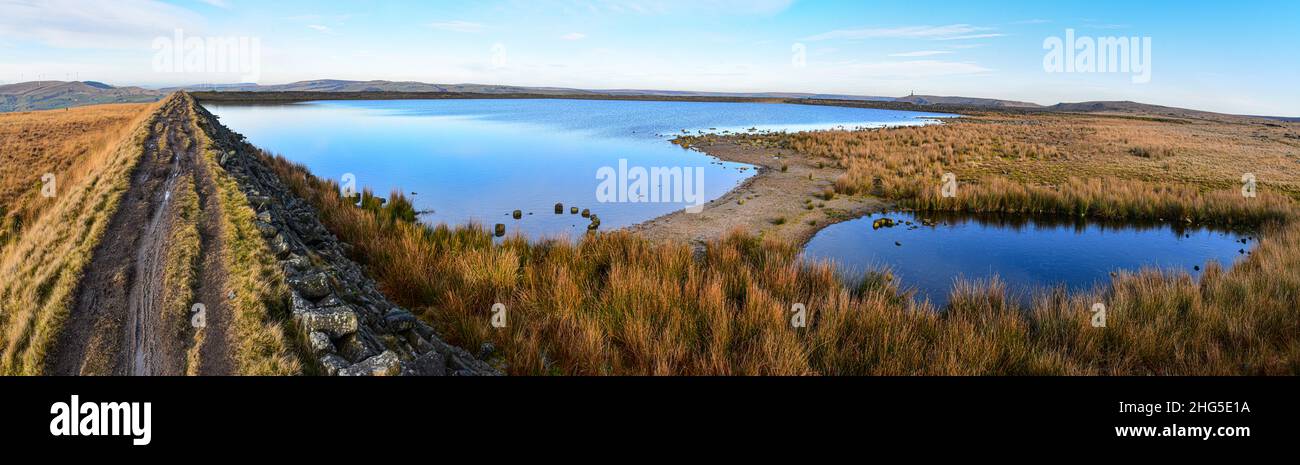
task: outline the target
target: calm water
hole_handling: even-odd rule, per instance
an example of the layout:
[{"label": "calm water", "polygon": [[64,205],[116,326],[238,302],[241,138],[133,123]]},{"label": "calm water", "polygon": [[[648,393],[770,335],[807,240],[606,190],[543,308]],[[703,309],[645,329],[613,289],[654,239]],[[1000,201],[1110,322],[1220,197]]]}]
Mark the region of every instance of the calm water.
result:
[{"label": "calm water", "polygon": [[[396,188],[413,195],[421,220],[432,224],[505,223],[509,234],[520,232],[530,237],[576,236],[585,231],[589,221],[567,211],[573,205],[600,215],[602,231],[624,227],[684,208],[695,198],[664,202],[600,202],[596,192],[603,182],[621,183],[596,178],[601,167],[618,171],[622,159],[629,168],[689,168],[703,171],[702,202],[717,198],[756,172],[748,165],[726,162],[670,144],[669,139],[682,131],[806,130],[927,124],[943,114],[805,105],[731,103],[567,100],[489,100],[324,101],[282,105],[206,105],[226,126],[247,136],[254,145],[304,164],[318,176],[339,180],[346,174],[354,174],[358,189],[369,187],[384,195]],[[565,204],[564,215],[553,214],[556,202]],[[510,218],[516,208],[525,212],[521,220]]]},{"label": "calm water", "polygon": [[[1229,266],[1255,246],[1255,235],[1205,229],[1176,229],[1170,224],[1114,225],[1054,221],[1050,219],[1025,220],[991,216],[946,216],[923,214],[918,217],[935,220],[934,226],[925,226],[912,213],[877,214],[828,227],[817,234],[806,247],[805,257],[835,261],[846,276],[856,280],[869,270],[889,267],[904,287],[916,288],[918,300],[928,298],[936,304],[945,305],[954,278],[981,279],[998,275],[1017,293],[1024,297],[1034,288],[1064,284],[1073,289],[1086,289],[1109,279],[1111,271],[1149,267],[1184,270],[1196,277],[1210,260]],[[873,230],[873,221],[883,217],[914,224]]]}]

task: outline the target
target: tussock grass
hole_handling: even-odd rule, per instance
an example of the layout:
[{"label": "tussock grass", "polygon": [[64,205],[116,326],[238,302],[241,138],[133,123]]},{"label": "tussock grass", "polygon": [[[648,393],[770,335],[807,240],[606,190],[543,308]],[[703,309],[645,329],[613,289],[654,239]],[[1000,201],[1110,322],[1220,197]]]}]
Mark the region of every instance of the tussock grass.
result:
[{"label": "tussock grass", "polygon": [[[6,208],[6,231],[12,236],[0,245],[0,374],[42,374],[45,369],[45,356],[55,342],[70,310],[76,286],[126,189],[129,175],[142,153],[156,105],[108,105],[69,110],[0,115],[0,151],[4,151],[3,176]],[[57,195],[50,200],[39,196],[39,179],[46,169],[57,171]],[[16,217],[22,228],[14,227]]]},{"label": "tussock grass", "polygon": [[[339,196],[337,184],[311,176],[304,167],[274,157],[272,169],[301,196],[317,207],[326,226],[354,247],[353,258],[364,264],[392,299],[417,311],[452,342],[472,349],[487,341],[497,348],[496,359],[511,374],[654,374],[658,375],[815,374],[854,375],[901,374],[1295,374],[1300,371],[1300,291],[1300,228],[1293,222],[1270,229],[1253,255],[1230,271],[1211,266],[1198,284],[1185,274],[1148,271],[1118,275],[1107,287],[1076,293],[1054,290],[1036,296],[1023,308],[1000,281],[958,283],[945,310],[912,299],[887,272],[870,274],[861,283],[843,283],[828,264],[802,262],[795,246],[735,232],[709,244],[699,258],[685,245],[653,243],[623,231],[588,235],[577,242],[508,239],[494,245],[489,233],[476,226],[452,228],[394,220],[395,214],[382,208],[359,208]],[[1090,309],[1098,301],[1110,309],[1107,328],[1091,328]],[[507,306],[507,327],[490,326],[491,307],[498,302]],[[792,305],[806,305],[807,327],[791,327]]]}]

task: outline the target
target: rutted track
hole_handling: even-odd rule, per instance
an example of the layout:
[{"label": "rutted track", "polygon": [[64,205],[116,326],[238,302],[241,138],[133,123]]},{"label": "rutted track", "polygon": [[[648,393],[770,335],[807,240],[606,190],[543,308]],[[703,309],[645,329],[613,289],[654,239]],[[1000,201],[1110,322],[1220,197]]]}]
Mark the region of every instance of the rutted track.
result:
[{"label": "rutted track", "polygon": [[225,282],[219,259],[221,253],[220,224],[216,215],[204,214],[199,227],[202,236],[197,299],[207,299],[208,328],[200,329],[180,325],[186,315],[186,308],[165,308],[167,261],[172,231],[177,226],[176,201],[178,180],[193,176],[200,205],[211,211],[212,183],[201,162],[189,106],[181,99],[170,99],[161,106],[151,124],[151,131],[122,203],[114,216],[85,273],[56,354],[51,363],[52,372],[59,374],[175,375],[186,373],[186,350],[195,331],[208,331],[222,336],[207,338],[199,362],[205,374],[229,374],[231,370],[224,328],[227,307],[219,297]]}]

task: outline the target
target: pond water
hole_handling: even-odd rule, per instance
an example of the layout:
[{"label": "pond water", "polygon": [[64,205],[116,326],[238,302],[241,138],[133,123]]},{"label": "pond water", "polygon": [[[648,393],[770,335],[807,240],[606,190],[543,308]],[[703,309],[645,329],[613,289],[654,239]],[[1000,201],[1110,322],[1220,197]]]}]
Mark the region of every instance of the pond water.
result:
[{"label": "pond water", "polygon": [[[1196,277],[1210,260],[1227,267],[1246,255],[1256,244],[1257,238],[1254,234],[1155,223],[1122,225],[1044,218],[1011,217],[996,215],[955,215],[899,213],[876,214],[833,225],[819,232],[806,246],[805,258],[834,261],[844,276],[855,281],[869,271],[890,268],[903,287],[917,290],[917,300],[927,299],[940,306],[945,305],[954,280],[999,277],[1022,299],[1035,289],[1065,284],[1070,289],[1085,290],[1110,279],[1110,273],[1119,270],[1138,270],[1146,267],[1183,270]],[[872,225],[880,218],[893,219],[898,225],[876,229]]]},{"label": "pond water", "polygon": [[[521,233],[529,237],[576,237],[587,230],[590,221],[568,212],[571,205],[599,215],[601,231],[625,227],[719,197],[756,172],[749,165],[725,162],[668,142],[684,130],[691,133],[758,130],[789,131],[930,124],[945,114],[788,104],[541,99],[323,101],[278,105],[205,104],[226,126],[247,136],[252,144],[307,166],[316,175],[342,182],[348,174],[358,189],[368,187],[385,196],[394,188],[410,194],[425,223],[506,225],[507,234]],[[664,180],[659,189],[638,189],[637,179]],[[564,203],[564,214],[554,214],[555,203]],[[522,219],[511,218],[513,210],[522,210]]]}]

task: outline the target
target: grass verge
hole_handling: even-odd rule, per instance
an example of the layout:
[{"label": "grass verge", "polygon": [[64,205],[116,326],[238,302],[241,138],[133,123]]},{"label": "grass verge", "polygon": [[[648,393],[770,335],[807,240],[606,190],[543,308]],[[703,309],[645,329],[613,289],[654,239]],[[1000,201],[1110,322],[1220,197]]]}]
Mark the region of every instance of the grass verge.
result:
[{"label": "grass verge", "polygon": [[[296,347],[285,333],[288,317],[288,290],[282,270],[254,224],[256,214],[234,179],[218,162],[222,155],[220,150],[203,129],[196,112],[190,111],[191,123],[196,129],[194,133],[201,151],[200,162],[205,164],[217,187],[216,200],[220,208],[225,252],[223,259],[228,275],[227,282],[228,290],[234,297],[228,302],[232,312],[231,330],[227,335],[233,345],[232,355],[241,375],[285,375],[302,373],[302,366]],[[187,95],[182,95],[190,106],[198,105]]]}]

